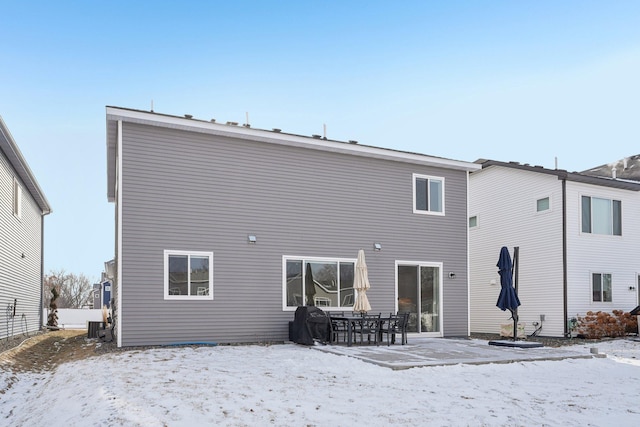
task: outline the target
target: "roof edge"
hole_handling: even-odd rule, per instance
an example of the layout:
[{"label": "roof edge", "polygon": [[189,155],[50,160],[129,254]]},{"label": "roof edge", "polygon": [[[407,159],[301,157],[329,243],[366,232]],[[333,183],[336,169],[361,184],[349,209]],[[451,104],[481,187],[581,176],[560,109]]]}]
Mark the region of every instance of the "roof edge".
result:
[{"label": "roof edge", "polygon": [[38,205],[43,215],[51,214],[51,208],[46,198],[33,173],[27,163],[19,148],[2,117],[0,115],[0,148],[4,153],[17,174],[25,184],[31,195]]},{"label": "roof edge", "polygon": [[557,176],[558,179],[595,185],[634,191],[640,191],[640,182],[635,181],[615,179],[606,177],[599,177],[577,172],[569,172],[563,169],[550,169],[539,166],[532,166],[528,164],[521,164],[517,162],[505,162],[493,160],[479,159],[475,162],[481,165],[483,169],[496,166],[500,167],[504,167]]},{"label": "roof edge", "polygon": [[107,120],[121,120],[196,131],[230,137],[237,137],[264,142],[296,146],[325,151],[331,151],[363,156],[446,168],[470,172],[481,169],[481,166],[471,162],[449,159],[422,154],[360,144],[354,141],[347,142],[323,138],[316,135],[311,137],[283,132],[279,130],[271,130],[252,128],[247,125],[225,124],[196,119],[189,116],[182,117],[158,113],[151,111],[137,110],[111,106],[106,106]]}]

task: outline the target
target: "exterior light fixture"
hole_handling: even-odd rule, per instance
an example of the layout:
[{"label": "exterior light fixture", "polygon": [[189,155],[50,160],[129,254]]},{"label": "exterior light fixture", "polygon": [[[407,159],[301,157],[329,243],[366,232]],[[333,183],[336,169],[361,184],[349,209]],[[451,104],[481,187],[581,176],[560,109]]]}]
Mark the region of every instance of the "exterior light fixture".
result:
[{"label": "exterior light fixture", "polygon": [[376,251],[381,251],[381,247],[382,248],[380,243],[374,243],[373,245],[373,249]]},{"label": "exterior light fixture", "polygon": [[456,275],[454,272],[450,272],[449,271],[448,276],[450,279],[455,279]]},{"label": "exterior light fixture", "polygon": [[248,235],[248,243],[253,244],[255,244],[257,241],[257,237],[254,235]]}]

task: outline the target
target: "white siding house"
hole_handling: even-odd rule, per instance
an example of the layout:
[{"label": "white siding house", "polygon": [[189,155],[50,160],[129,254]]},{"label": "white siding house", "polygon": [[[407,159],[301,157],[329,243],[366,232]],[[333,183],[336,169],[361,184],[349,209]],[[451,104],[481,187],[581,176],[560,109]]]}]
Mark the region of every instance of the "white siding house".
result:
[{"label": "white siding house", "polygon": [[471,332],[499,333],[501,324],[511,323],[510,314],[495,307],[501,287],[496,265],[501,247],[507,246],[513,256],[515,246],[519,248],[517,275],[518,293],[521,303],[518,313],[527,335],[541,325],[541,336],[563,336],[569,333],[567,320],[585,315],[587,311],[632,310],[638,303],[637,287],[640,259],[637,255],[640,238],[640,223],[636,220],[640,207],[640,183],[532,166],[492,161],[479,161],[484,168],[471,174],[469,198],[470,302]]},{"label": "white siding house", "polygon": [[42,308],[43,248],[43,232],[44,216],[51,211],[48,203],[5,123],[0,116],[0,339],[15,335],[39,330],[43,323]]}]

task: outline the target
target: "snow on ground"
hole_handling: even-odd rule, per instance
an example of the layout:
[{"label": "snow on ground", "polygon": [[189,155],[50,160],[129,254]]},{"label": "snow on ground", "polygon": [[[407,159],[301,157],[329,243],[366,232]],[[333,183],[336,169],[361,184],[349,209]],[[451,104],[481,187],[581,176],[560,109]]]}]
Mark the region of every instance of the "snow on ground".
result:
[{"label": "snow on ground", "polygon": [[[335,355],[293,344],[266,346],[236,346],[165,348],[111,353],[62,365],[53,373],[13,375],[0,371],[0,386],[14,382],[5,394],[0,394],[0,425],[37,427],[74,426],[336,426],[357,425],[377,426],[400,425],[468,426],[633,426],[640,422],[640,400],[637,393],[640,380],[640,342],[620,339],[597,344],[599,352],[608,354],[606,358],[498,364],[425,367],[396,371],[348,357]],[[588,353],[589,346],[575,346],[568,349]]]}]

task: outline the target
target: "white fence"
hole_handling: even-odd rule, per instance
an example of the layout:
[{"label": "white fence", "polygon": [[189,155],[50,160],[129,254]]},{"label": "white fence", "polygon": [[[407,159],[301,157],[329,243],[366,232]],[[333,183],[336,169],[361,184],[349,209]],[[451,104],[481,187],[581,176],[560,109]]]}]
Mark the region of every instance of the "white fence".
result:
[{"label": "white fence", "polygon": [[[63,329],[87,329],[87,321],[103,321],[102,309],[58,309],[58,326]],[[48,318],[48,309],[43,309],[43,319],[45,326]]]}]

